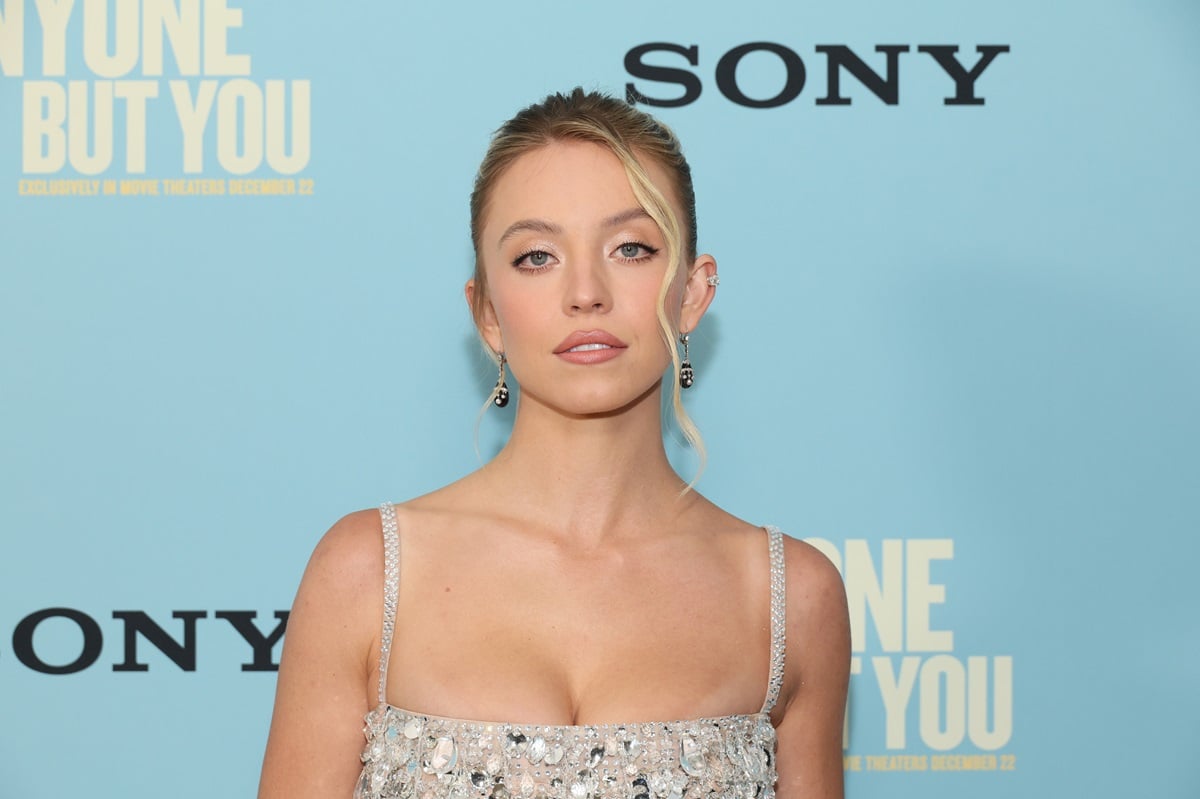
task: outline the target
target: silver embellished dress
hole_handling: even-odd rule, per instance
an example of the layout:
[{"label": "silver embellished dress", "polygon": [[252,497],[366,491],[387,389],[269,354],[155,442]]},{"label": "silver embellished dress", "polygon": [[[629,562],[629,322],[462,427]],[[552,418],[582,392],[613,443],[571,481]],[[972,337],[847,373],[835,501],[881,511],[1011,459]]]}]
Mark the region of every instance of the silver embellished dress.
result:
[{"label": "silver embellished dress", "polygon": [[673,721],[594,725],[546,725],[472,721],[415,713],[386,703],[386,677],[398,598],[399,542],[394,508],[386,503],[381,508],[385,550],[384,626],[381,647],[379,705],[366,715],[363,767],[354,795],[356,799],[722,799],[774,799],[776,735],[768,714],[777,701],[783,677],[785,633],[784,563],[782,534],[777,528],[767,527],[771,572],[771,653],[767,694],[761,710],[756,713]]}]

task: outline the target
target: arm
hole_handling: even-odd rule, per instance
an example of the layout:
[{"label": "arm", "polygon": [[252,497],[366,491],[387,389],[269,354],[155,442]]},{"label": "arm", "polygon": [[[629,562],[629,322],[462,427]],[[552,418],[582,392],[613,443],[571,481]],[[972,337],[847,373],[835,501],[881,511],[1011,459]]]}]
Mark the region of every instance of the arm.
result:
[{"label": "arm", "polygon": [[274,709],[258,793],[259,799],[324,799],[351,796],[361,765],[359,756],[363,743],[363,717],[368,709],[369,681],[376,667],[379,633],[382,620],[383,560],[379,516],[374,511],[364,511],[344,517],[326,534],[316,548],[305,571],[289,618],[281,659]]},{"label": "arm", "polygon": [[787,538],[785,549],[787,568],[787,655],[781,719],[777,717],[777,796],[781,799],[843,799],[842,734],[849,672],[850,634],[844,585],[837,570],[824,555],[801,541]]}]

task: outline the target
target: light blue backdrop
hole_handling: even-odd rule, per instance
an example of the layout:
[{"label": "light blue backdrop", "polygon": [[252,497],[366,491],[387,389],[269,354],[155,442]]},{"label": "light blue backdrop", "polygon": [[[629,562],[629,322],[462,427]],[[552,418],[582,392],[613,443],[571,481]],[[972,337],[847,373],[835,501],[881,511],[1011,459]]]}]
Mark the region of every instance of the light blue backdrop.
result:
[{"label": "light blue backdrop", "polygon": [[[1200,629],[1192,577],[1197,556],[1200,326],[1195,225],[1200,212],[1199,6],[1190,1],[1033,3],[547,3],[206,3],[204,13],[241,8],[226,49],[252,58],[248,76],[183,75],[194,92],[202,80],[311,82],[311,157],[291,179],[312,181],[312,196],[33,196],[24,180],[185,178],[182,140],[167,81],[182,78],[168,46],[163,77],[142,75],[143,59],[124,80],[150,81],[144,174],[127,174],[125,106],[118,100],[114,163],[99,175],[25,173],[29,83],[106,80],[85,60],[82,1],[65,29],[63,74],[46,76],[36,4],[0,1],[0,513],[0,798],[245,796],[253,793],[271,706],[274,674],[239,670],[252,651],[216,610],[256,610],[263,631],[288,604],[312,544],[346,511],[419,494],[476,467],[471,424],[494,376],[478,350],[460,292],[471,265],[466,198],[489,132],[520,106],[576,84],[623,93],[627,50],[650,41],[697,46],[703,94],[691,105],[659,112],[681,135],[696,172],[702,249],[717,255],[723,280],[717,304],[692,344],[699,382],[687,398],[711,452],[700,490],[739,515],[815,539],[844,563],[857,630],[846,772],[850,797],[1199,796]],[[786,45],[805,61],[808,82],[795,101],[776,109],[743,109],[719,92],[713,73],[724,52],[756,40]],[[98,660],[75,675],[43,675],[20,662],[13,636],[30,613],[63,606],[88,614],[104,636]],[[879,71],[878,44],[901,44],[898,105],[888,106],[843,72],[849,107],[825,106],[825,44],[846,44]],[[171,611],[206,610],[195,624],[196,671],[184,671],[140,638],[141,672],[113,672],[126,655],[120,611],[142,610],[178,639],[185,628]],[[976,82],[985,106],[945,107],[954,85],[918,44],[956,44],[969,65],[977,44],[1009,44]],[[42,660],[62,666],[81,654],[80,628],[59,617],[39,626],[32,643]],[[748,95],[769,98],[784,82],[779,59],[761,52],[745,58],[737,77]],[[204,177],[232,184],[211,128],[204,137]],[[479,437],[485,455],[503,439],[505,414],[490,412]],[[678,87],[632,78],[648,95],[678,96]],[[683,57],[660,53],[646,62],[685,68]],[[265,164],[249,177],[281,177]]]}]

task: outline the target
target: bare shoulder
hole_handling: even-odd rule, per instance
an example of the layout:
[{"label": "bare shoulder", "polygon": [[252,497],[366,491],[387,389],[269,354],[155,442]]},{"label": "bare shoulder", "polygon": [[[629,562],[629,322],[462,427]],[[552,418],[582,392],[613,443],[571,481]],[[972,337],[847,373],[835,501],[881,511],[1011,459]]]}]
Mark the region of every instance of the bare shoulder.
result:
[{"label": "bare shoulder", "polygon": [[357,772],[357,754],[362,745],[361,721],[369,706],[369,679],[381,629],[383,552],[378,511],[361,511],[347,515],[334,524],[315,547],[299,587],[288,621],[276,690],[276,699],[260,785],[259,799],[304,799],[335,795],[350,795]]},{"label": "bare shoulder", "polygon": [[784,535],[784,546],[787,582],[788,611],[795,610],[798,620],[813,616],[834,621],[846,615],[846,596],[842,577],[828,557],[811,545],[801,540]]},{"label": "bare shoulder", "polygon": [[371,509],[353,512],[339,519],[324,535],[315,547],[306,569],[301,588],[302,595],[305,588],[331,588],[344,595],[357,594],[359,590],[372,589],[376,594],[380,585],[384,558],[379,511]]},{"label": "bare shoulder", "polygon": [[383,561],[384,557],[380,517],[377,510],[363,510],[348,514],[340,519],[323,535],[311,555],[294,602],[285,643],[285,657],[288,644],[315,644],[318,648],[337,641],[339,651],[351,662],[369,663],[369,654],[376,642],[382,616]]},{"label": "bare shoulder", "polygon": [[803,541],[785,536],[787,643],[788,661],[785,673],[785,696],[791,700],[803,693],[802,688],[822,685],[829,688],[844,684],[847,677],[850,636],[846,594],[843,580],[835,565],[820,551]]},{"label": "bare shoulder", "polygon": [[293,603],[285,644],[293,639],[293,627],[309,615],[321,620],[354,605],[369,591],[377,595],[381,585],[384,558],[380,517],[377,510],[362,510],[347,514],[333,524],[317,542],[308,560]]},{"label": "bare shoulder", "polygon": [[787,636],[783,691],[773,714],[778,736],[777,777],[777,797],[795,796],[841,798],[844,794],[842,767],[842,733],[850,663],[850,633],[844,584],[835,566],[824,554],[805,542],[788,538],[785,543],[787,602]]},{"label": "bare shoulder", "polygon": [[[830,615],[836,618],[846,616],[846,603],[844,585],[840,574],[830,559],[810,544],[791,536],[783,534],[787,606],[787,616],[792,623],[798,624]],[[758,548],[764,528],[739,518],[705,500],[706,528],[724,531],[743,540],[752,547]]]}]

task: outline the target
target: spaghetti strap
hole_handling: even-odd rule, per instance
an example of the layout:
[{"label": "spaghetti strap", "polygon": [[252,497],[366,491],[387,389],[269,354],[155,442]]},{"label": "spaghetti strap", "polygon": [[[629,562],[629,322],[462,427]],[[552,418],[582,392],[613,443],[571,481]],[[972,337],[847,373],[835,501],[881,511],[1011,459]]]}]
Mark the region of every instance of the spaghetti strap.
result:
[{"label": "spaghetti strap", "polygon": [[786,606],[785,567],[783,533],[777,527],[767,526],[770,563],[770,606],[771,646],[768,687],[761,713],[770,713],[778,699],[782,685],[784,673],[786,641]]},{"label": "spaghetti strap", "polygon": [[384,502],[379,509],[382,523],[384,550],[384,610],[382,634],[380,648],[379,681],[379,703],[386,704],[387,675],[397,607],[399,582],[399,546],[398,529],[394,506],[389,502]]}]

